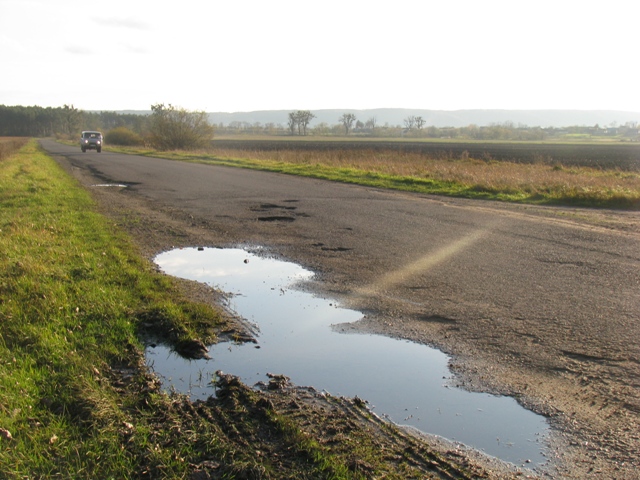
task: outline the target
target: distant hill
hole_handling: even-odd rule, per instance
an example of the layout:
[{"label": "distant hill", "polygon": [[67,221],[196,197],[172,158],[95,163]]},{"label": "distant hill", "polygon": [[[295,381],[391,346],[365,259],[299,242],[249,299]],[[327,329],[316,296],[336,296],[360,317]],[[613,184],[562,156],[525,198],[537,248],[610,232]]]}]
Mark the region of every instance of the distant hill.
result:
[{"label": "distant hill", "polygon": [[[448,127],[462,127],[474,124],[480,126],[510,122],[516,125],[548,127],[593,126],[597,124],[601,126],[623,125],[628,122],[640,122],[640,112],[599,110],[456,110],[452,111],[438,110],[381,108],[364,110],[340,109],[311,110],[316,117],[310,125],[312,127],[323,122],[332,125],[340,123],[338,118],[345,113],[353,113],[359,121],[365,122],[375,116],[377,126],[404,126],[404,119],[410,116],[420,116],[426,121],[425,126]],[[228,125],[232,122],[245,122],[252,124],[258,122],[262,124],[272,123],[286,125],[290,110],[268,110],[248,112],[209,112],[210,121],[215,124],[221,123]]]}]

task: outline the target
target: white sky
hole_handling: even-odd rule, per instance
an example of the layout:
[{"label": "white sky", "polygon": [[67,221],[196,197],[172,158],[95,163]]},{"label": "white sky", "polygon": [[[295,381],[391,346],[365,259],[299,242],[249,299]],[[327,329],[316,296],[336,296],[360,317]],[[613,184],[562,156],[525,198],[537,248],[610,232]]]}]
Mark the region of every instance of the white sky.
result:
[{"label": "white sky", "polygon": [[0,104],[54,106],[70,104],[85,110],[148,110],[151,104],[164,103],[195,110],[231,112],[278,109],[315,109],[417,108],[451,110],[466,109],[608,109],[640,112],[640,14],[639,0],[601,1],[575,0],[320,0],[206,0],[156,1],[0,0]]}]

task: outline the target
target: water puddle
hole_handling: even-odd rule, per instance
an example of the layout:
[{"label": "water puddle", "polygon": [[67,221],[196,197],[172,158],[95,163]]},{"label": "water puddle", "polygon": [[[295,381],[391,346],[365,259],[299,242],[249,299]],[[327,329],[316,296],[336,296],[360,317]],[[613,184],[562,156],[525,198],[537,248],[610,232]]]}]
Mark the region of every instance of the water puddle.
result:
[{"label": "water puddle", "polygon": [[90,186],[95,187],[111,187],[124,188],[128,187],[128,185],[122,184],[93,184]]},{"label": "water puddle", "polygon": [[223,343],[210,347],[210,360],[187,361],[161,345],[147,347],[147,362],[163,380],[165,387],[190,394],[192,398],[205,398],[215,393],[211,383],[215,371],[219,370],[238,376],[248,385],[268,381],[267,373],[287,375],[295,385],[311,386],[338,396],[359,397],[368,401],[374,412],[402,425],[409,425],[421,431],[462,443],[509,462],[534,468],[546,463],[544,451],[549,428],[545,418],[523,408],[513,398],[468,392],[449,385],[448,355],[427,346],[377,335],[342,333],[339,324],[357,321],[363,315],[359,312],[342,308],[334,301],[320,298],[292,287],[312,277],[313,273],[295,264],[262,257],[240,249],[192,249],[171,250],[156,257],[155,261],[166,274],[207,283],[230,294],[229,307],[256,327],[258,343],[237,344]]}]

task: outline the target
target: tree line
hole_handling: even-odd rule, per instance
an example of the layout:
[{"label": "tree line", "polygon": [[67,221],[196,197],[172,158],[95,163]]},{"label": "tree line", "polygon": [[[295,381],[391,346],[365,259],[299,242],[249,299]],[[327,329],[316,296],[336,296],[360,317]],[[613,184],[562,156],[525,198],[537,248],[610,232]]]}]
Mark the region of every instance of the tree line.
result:
[{"label": "tree line", "polygon": [[180,149],[193,149],[206,147],[213,137],[214,127],[210,124],[207,113],[202,111],[191,111],[171,105],[159,104],[151,105],[151,114],[131,114],[106,111],[96,112],[84,111],[66,103],[63,107],[15,106],[0,105],[0,136],[13,137],[45,137],[74,138],[83,130],[96,130],[105,133],[105,143],[125,145],[147,144],[161,150]]},{"label": "tree line", "polygon": [[89,112],[78,109],[72,105],[65,105],[60,107],[20,106],[10,106],[0,105],[0,136],[18,136],[41,137],[68,135],[75,135],[81,130],[107,130],[118,127],[125,127],[137,131],[141,131],[146,120],[143,116],[135,114],[125,114],[107,111],[99,112]]},{"label": "tree line", "polygon": [[420,116],[407,116],[401,125],[381,124],[375,116],[362,121],[352,113],[345,113],[338,117],[335,124],[323,122],[311,126],[310,122],[315,116],[310,111],[298,110],[289,113],[286,126],[272,122],[264,124],[257,122],[252,123],[237,121],[231,122],[227,125],[220,123],[216,124],[216,131],[221,134],[272,135],[355,136],[390,138],[418,138],[476,140],[535,141],[560,138],[572,139],[607,137],[614,137],[622,141],[640,141],[640,125],[636,122],[628,122],[623,125],[614,124],[606,126],[595,125],[591,126],[549,127],[530,126],[508,122],[485,125],[469,125],[462,127],[443,127],[427,126],[426,120]]},{"label": "tree line", "polygon": [[[170,105],[158,104],[151,106],[151,114],[133,114],[108,111],[94,112],[80,110],[71,105],[65,105],[61,107],[17,106],[0,105],[0,136],[57,137],[74,138],[82,130],[97,130],[106,132],[106,143],[128,145],[145,144],[161,149],[179,148],[183,149],[198,148],[208,144],[215,132],[207,113],[202,111],[190,111]],[[233,122],[227,125],[220,123],[214,127],[219,134],[346,136],[465,139],[492,140],[538,141],[557,138],[583,138],[614,137],[621,140],[640,141],[640,130],[637,122],[628,122],[623,125],[555,127],[547,128],[518,125],[508,122],[484,126],[470,125],[463,127],[442,127],[428,126],[421,116],[408,116],[401,125],[381,124],[375,116],[362,121],[352,113],[343,113],[333,125],[323,122],[310,126],[315,116],[310,110],[297,110],[289,113],[285,124]]]}]

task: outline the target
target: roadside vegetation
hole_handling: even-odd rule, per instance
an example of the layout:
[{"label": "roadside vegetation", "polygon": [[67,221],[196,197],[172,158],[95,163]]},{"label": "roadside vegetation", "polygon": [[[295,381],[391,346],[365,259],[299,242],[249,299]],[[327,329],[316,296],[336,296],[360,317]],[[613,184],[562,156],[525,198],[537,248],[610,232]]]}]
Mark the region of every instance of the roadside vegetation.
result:
[{"label": "roadside vegetation", "polygon": [[536,204],[635,209],[640,208],[640,172],[622,170],[613,164],[609,169],[567,165],[542,159],[536,162],[499,161],[484,157],[475,158],[465,151],[458,155],[445,154],[437,155],[393,149],[371,148],[371,144],[360,142],[351,148],[297,148],[284,146],[277,149],[252,149],[217,147],[196,152],[160,152],[138,149],[136,153],[173,159],[255,169],[420,193]]},{"label": "roadside vegetation", "polygon": [[134,243],[106,218],[100,215],[90,196],[32,141],[0,160],[0,395],[0,477],[5,478],[334,478],[470,478],[487,477],[481,470],[473,471],[442,458],[390,425],[378,423],[359,403],[324,396],[327,406],[315,399],[307,404],[298,394],[284,392],[286,381],[269,392],[256,392],[228,376],[219,377],[216,398],[194,403],[180,395],[163,393],[156,379],[145,369],[140,338],[150,333],[172,345],[198,340],[215,341],[217,331],[227,327],[219,313],[209,306],[191,302],[184,297],[178,281],[161,274],[140,256]]},{"label": "roadside vegetation", "polygon": [[[31,142],[14,155],[3,159],[0,168],[0,345],[0,417],[1,439],[0,468],[3,478],[78,478],[107,478],[120,472],[138,472],[145,468],[181,469],[180,452],[154,449],[153,417],[166,401],[151,394],[152,380],[134,373],[140,360],[138,334],[142,328],[164,331],[168,341],[176,343],[198,337],[214,340],[214,329],[222,318],[209,308],[191,303],[180,297],[170,279],[157,273],[138,256],[133,245],[95,212],[91,199],[44,154]],[[119,384],[131,383],[137,386],[133,393],[120,389]],[[145,413],[141,409],[147,404],[157,406]]]},{"label": "roadside vegetation", "polygon": [[17,137],[13,138],[5,137],[4,138],[0,137],[0,161],[1,161],[16,153],[19,149],[27,143],[29,139],[22,137]]},{"label": "roadside vegetation", "polygon": [[214,129],[209,123],[207,114],[202,111],[190,111],[170,105],[156,104],[151,107],[153,112],[150,117],[148,129],[149,128],[148,141],[153,147],[163,151],[180,149],[185,150],[191,150],[203,148],[208,146],[213,137]]},{"label": "roadside vegetation", "polygon": [[105,141],[107,145],[134,146],[141,145],[145,144],[141,136],[126,127],[117,127],[108,131],[105,136]]}]

